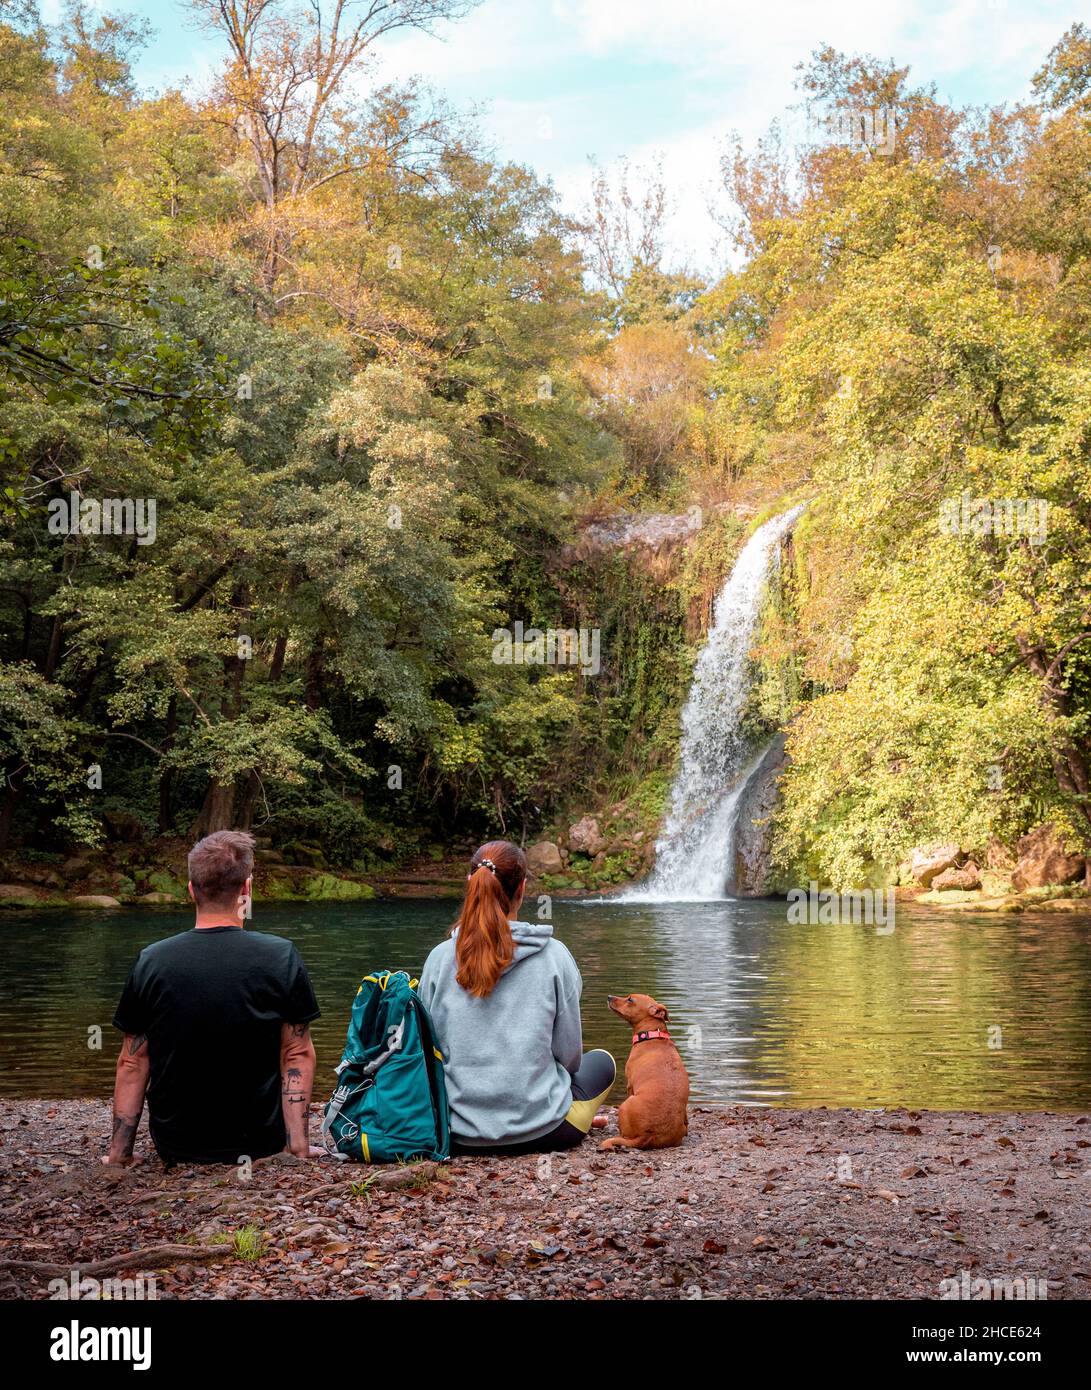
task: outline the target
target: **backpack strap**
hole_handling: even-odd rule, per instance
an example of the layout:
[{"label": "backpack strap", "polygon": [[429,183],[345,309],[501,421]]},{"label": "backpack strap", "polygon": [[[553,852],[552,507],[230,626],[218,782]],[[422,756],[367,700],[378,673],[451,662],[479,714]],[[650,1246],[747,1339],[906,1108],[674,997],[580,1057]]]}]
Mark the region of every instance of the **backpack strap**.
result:
[{"label": "backpack strap", "polygon": [[346,1086],[337,1086],[325,1112],[321,1128],[321,1136],[324,1148],[333,1157],[341,1161],[346,1161],[348,1156],[338,1151],[332,1139],[332,1125],[339,1115],[352,1091]]}]

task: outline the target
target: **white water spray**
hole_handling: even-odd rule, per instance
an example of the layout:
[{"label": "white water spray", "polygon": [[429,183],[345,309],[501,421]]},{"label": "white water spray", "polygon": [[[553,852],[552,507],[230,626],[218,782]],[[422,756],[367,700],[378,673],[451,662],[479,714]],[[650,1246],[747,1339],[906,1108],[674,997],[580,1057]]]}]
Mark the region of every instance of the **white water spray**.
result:
[{"label": "white water spray", "polygon": [[672,789],[670,811],[656,849],[656,865],[645,884],[624,895],[623,901],[705,901],[725,898],[732,864],[738,803],[764,750],[751,750],[742,734],[741,720],[749,688],[749,651],[774,547],[804,509],[802,504],[760,526],[746,544],[718,596],[708,639],[696,662],[693,682],[683,712],[679,771]]}]

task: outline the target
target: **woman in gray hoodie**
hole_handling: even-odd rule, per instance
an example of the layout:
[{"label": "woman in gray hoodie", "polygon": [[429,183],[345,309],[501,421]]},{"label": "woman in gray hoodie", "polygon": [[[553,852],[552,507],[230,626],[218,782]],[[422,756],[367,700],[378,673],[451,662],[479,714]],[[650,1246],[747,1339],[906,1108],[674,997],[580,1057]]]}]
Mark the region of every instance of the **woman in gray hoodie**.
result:
[{"label": "woman in gray hoodie", "polygon": [[505,840],[483,844],[472,857],[463,906],[449,938],[431,951],[421,974],[418,994],[429,1010],[445,1060],[453,1151],[471,1154],[544,1152],[572,1147],[582,1141],[615,1080],[614,1058],[602,1049],[583,1053],[579,1001],[583,982],[571,953],[553,936],[552,925],[514,921],[526,888],[526,857],[519,847]]}]

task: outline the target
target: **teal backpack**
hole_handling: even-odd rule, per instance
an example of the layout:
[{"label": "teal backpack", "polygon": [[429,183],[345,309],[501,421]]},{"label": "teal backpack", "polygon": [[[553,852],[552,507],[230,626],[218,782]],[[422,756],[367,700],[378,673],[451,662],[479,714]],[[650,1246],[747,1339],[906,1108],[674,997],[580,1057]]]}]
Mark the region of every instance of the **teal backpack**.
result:
[{"label": "teal backpack", "polygon": [[344,1052],[337,1070],[338,1084],[324,1112],[322,1135],[326,1150],[341,1160],[376,1163],[422,1158],[445,1161],[449,1156],[449,1111],[441,1053],[435,1041],[431,1020],[407,973],[384,970],[364,977],[354,1001]]}]

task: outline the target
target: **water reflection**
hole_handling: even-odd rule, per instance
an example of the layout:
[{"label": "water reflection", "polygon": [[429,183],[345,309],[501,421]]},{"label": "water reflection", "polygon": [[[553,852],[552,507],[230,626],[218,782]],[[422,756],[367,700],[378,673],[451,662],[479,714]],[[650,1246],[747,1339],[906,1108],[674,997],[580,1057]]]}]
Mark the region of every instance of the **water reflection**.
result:
[{"label": "water reflection", "polygon": [[670,1008],[673,1030],[694,1080],[694,1099],[776,1105],[1082,1109],[1091,1102],[1091,917],[1026,915],[1019,919],[899,909],[896,931],[882,936],[871,926],[790,926],[782,903],[736,901],[702,904],[599,906],[596,935],[616,929],[625,940],[626,978],[637,977]]},{"label": "water reflection", "polygon": [[[1079,1109],[1091,1106],[1091,918],[1073,915],[1008,918],[899,911],[896,932],[885,937],[864,926],[791,926],[782,903],[588,904],[554,901],[557,934],[572,948],[584,978],[585,1045],[609,1047],[622,1062],[630,1044],[624,1025],[605,1008],[606,993],[648,992],[666,1004],[691,1076],[694,1103]],[[54,913],[6,912],[1,920],[5,967],[0,993],[0,1087],[6,1096],[109,1094],[117,1041],[109,1022],[130,963],[141,946],[189,925],[187,915],[163,910],[132,909],[67,917]],[[450,902],[418,902],[265,907],[254,925],[295,939],[310,968],[324,1016],[314,1028],[318,1057],[317,1096],[325,1097],[341,1050],[351,1000],[360,975],[378,966],[418,970],[428,950],[443,934],[453,913]],[[96,1028],[102,1031],[102,1050],[93,1048]]]}]

